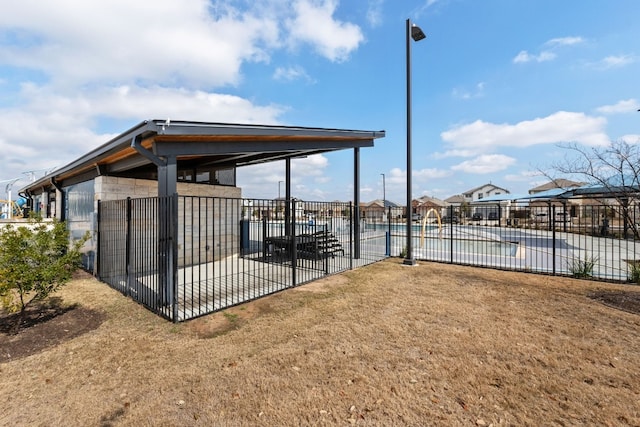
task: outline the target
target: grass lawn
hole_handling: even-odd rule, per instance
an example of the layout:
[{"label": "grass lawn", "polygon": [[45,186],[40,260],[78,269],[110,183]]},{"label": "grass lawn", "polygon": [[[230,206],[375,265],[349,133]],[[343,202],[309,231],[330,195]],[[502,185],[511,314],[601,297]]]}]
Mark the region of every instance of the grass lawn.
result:
[{"label": "grass lawn", "polygon": [[[256,425],[492,425],[640,425],[640,316],[631,309],[640,296],[639,287],[423,262],[416,267],[402,266],[399,259],[391,259],[180,324],[171,324],[89,276],[79,277],[58,293],[66,312],[12,335],[0,332],[0,425],[24,426],[216,425],[233,426]],[[602,303],[617,300],[625,300],[627,312]]]}]

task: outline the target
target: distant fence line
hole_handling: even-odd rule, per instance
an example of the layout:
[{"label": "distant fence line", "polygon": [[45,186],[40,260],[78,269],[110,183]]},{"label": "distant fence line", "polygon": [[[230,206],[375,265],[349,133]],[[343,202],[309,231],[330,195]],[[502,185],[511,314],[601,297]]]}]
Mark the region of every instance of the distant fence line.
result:
[{"label": "distant fence line", "polygon": [[[414,223],[412,230],[413,255],[416,259],[530,272],[598,279],[620,282],[637,282],[640,275],[640,243],[635,236],[634,229],[640,221],[633,210],[626,218],[615,214],[620,208],[598,204],[583,206],[583,216],[558,215],[554,207],[549,207],[550,215],[536,215],[526,218],[502,218],[498,216],[487,218],[458,218],[452,206],[440,225],[435,217]],[[406,247],[406,225],[393,222],[367,223],[367,229],[386,229],[391,237],[391,256],[399,256]]]}]

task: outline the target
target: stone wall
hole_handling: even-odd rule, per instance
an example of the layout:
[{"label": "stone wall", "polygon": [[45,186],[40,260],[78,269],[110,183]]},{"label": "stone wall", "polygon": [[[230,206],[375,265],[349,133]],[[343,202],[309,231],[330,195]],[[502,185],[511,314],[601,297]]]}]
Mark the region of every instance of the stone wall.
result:
[{"label": "stone wall", "polygon": [[[222,259],[239,252],[241,204],[241,189],[236,187],[186,183],[177,183],[179,197],[178,216],[178,263],[180,267]],[[130,196],[132,199],[157,197],[157,181],[103,176],[95,179],[95,200],[107,201],[125,199]],[[133,215],[132,226],[138,228],[156,230],[158,222],[157,215]],[[132,242],[132,248],[142,245],[148,248],[150,242]]]},{"label": "stone wall", "polygon": [[179,266],[199,264],[216,261],[239,253],[240,239],[241,198],[185,197],[179,197],[179,203],[178,248]]},{"label": "stone wall", "polygon": [[[139,179],[105,176],[95,177],[95,199],[104,201],[125,199],[128,197],[134,198],[157,197],[158,181]],[[182,196],[237,198],[241,198],[241,189],[237,187],[209,185],[179,182],[177,185],[178,194]]]}]

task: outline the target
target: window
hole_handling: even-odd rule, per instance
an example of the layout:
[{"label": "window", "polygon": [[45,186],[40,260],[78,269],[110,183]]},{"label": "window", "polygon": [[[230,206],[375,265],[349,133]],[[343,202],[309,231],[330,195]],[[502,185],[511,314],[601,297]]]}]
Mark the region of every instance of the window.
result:
[{"label": "window", "polygon": [[484,195],[483,193],[478,193],[478,200],[483,199]]},{"label": "window", "polygon": [[199,167],[195,169],[191,168],[179,169],[177,179],[180,182],[191,182],[214,185],[235,186],[236,184],[236,172],[235,168],[219,169],[213,168]]}]

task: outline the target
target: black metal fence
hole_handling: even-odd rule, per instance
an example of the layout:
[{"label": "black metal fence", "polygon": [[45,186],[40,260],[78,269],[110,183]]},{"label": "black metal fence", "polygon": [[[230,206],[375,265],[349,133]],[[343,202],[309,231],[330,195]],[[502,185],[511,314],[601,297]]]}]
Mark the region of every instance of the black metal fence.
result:
[{"label": "black metal fence", "polygon": [[98,275],[100,279],[159,314],[174,321],[181,321],[203,315],[329,275],[384,259],[389,253],[388,234],[381,230],[364,230],[354,223],[354,209],[350,203],[305,202],[294,200],[259,200],[182,196],[99,202],[98,227]]},{"label": "black metal fence", "polygon": [[[531,272],[615,281],[640,283],[640,241],[638,237],[638,226],[640,219],[637,209],[601,204],[575,206],[571,211],[550,204],[546,206],[529,207],[507,211],[496,209],[492,215],[471,215],[467,218],[460,218],[453,207],[448,208],[444,216],[433,214],[414,223],[412,230],[413,257],[417,259]],[[402,256],[406,245],[406,226],[404,222],[366,224],[367,229],[386,229],[391,237],[391,256]]]},{"label": "black metal fence", "polygon": [[[391,256],[403,256],[406,249],[406,222],[390,212],[375,222],[365,218],[356,223],[353,204],[348,203],[304,202],[296,200],[260,200],[183,196],[98,202],[98,277],[165,318],[180,321],[203,315]],[[635,283],[640,282],[640,241],[637,230],[640,217],[635,210],[622,210],[615,206],[582,204],[569,212],[550,205],[544,209],[518,209],[505,212],[498,210],[497,215],[474,215],[461,219],[452,207],[444,215],[432,214],[414,222],[412,229],[413,257],[417,259],[504,269]]]}]

